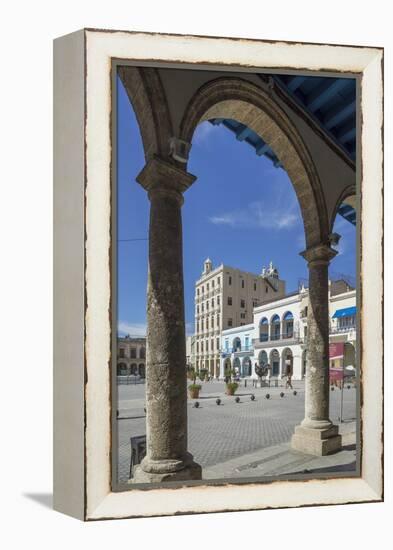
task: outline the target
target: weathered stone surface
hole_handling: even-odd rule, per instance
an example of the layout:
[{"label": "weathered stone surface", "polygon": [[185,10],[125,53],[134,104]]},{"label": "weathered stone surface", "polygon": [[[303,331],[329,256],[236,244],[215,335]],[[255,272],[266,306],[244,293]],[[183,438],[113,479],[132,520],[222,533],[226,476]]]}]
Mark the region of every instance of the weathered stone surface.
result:
[{"label": "weathered stone surface", "polygon": [[135,482],[158,482],[175,479],[195,479],[201,476],[201,468],[193,462],[191,455],[187,451],[187,395],[184,302],[182,247],[182,234],[181,205],[183,201],[182,193],[196,178],[169,163],[156,157],[147,163],[137,179],[148,192],[151,203],[150,212],[148,293],[147,302],[147,349],[146,394],[147,455],[135,472]]},{"label": "weathered stone surface", "polygon": [[307,428],[301,425],[295,428],[295,432],[291,440],[291,447],[295,450],[305,453],[317,456],[323,456],[341,450],[342,444],[342,436],[338,434],[338,430],[337,426],[332,426],[329,428],[322,430],[314,428]]},{"label": "weathered stone surface", "polygon": [[327,245],[321,244],[304,251],[301,255],[308,261],[309,275],[309,294],[307,346],[307,367],[305,385],[305,417],[300,426],[296,427],[291,443],[293,448],[300,451],[320,456],[341,449],[341,439],[337,427],[333,425],[329,418],[329,324],[328,301],[328,266],[330,261],[337,253]]},{"label": "weathered stone surface", "polygon": [[118,75],[122,81],[136,115],[143,142],[144,151],[146,160],[150,159],[156,154],[163,155],[168,155],[170,146],[169,141],[173,133],[171,119],[168,108],[165,94],[159,74],[158,70],[154,68],[145,67],[123,66],[118,68]]},{"label": "weathered stone surface", "polygon": [[217,118],[234,119],[255,131],[273,150],[285,169],[293,185],[298,198],[304,223],[307,246],[312,246],[328,238],[329,226],[326,205],[319,177],[313,161],[296,127],[267,90],[237,77],[223,77],[212,80],[200,88],[194,95],[183,115],[179,137],[190,142],[196,127],[201,121]]},{"label": "weathered stone surface", "polygon": [[202,480],[202,469],[200,465],[194,462],[191,453],[186,453],[183,461],[177,461],[176,465],[173,461],[150,461],[147,457],[143,460],[141,465],[134,466],[133,475],[129,483],[160,483],[170,481]]}]

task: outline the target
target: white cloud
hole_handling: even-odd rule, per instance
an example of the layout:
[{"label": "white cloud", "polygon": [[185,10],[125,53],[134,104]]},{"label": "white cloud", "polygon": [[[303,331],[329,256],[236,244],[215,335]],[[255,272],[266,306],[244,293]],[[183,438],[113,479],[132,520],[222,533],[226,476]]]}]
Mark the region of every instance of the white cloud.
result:
[{"label": "white cloud", "polygon": [[301,221],[300,215],[295,213],[292,205],[284,204],[274,209],[268,207],[261,201],[256,201],[249,204],[247,207],[218,215],[210,217],[209,221],[216,225],[227,225],[232,227],[255,228],[288,229],[293,227]]},{"label": "white cloud", "polygon": [[192,143],[197,145],[201,145],[205,144],[208,140],[210,136],[215,129],[215,126],[210,123],[211,122],[205,121],[200,124],[197,127],[195,131],[193,136]]},{"label": "white cloud", "polygon": [[131,323],[120,321],[118,323],[118,332],[121,333],[128,334],[131,336],[146,336],[146,323]]}]

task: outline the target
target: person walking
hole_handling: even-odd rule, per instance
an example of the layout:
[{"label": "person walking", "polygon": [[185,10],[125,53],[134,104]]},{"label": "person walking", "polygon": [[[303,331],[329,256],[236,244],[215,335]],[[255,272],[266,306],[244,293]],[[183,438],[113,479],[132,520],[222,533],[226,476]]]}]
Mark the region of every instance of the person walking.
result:
[{"label": "person walking", "polygon": [[287,359],[286,362],[286,373],[285,371],[286,377],[286,383],[285,387],[286,389],[288,388],[293,389],[291,380],[292,378],[292,368],[290,359]]}]

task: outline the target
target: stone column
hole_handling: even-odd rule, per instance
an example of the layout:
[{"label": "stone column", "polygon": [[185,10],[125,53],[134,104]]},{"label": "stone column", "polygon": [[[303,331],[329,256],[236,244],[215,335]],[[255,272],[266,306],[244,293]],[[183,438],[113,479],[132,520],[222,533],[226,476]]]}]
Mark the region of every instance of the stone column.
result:
[{"label": "stone column", "polygon": [[309,299],[307,329],[307,365],[305,383],[305,417],[301,424],[295,428],[295,432],[292,438],[292,448],[305,453],[320,456],[341,450],[341,437],[338,433],[338,427],[329,420],[329,355],[328,266],[330,261],[337,253],[327,245],[321,244],[305,250],[301,255],[308,261],[309,275]]},{"label": "stone column", "polygon": [[194,176],[161,159],[154,157],[145,166],[136,179],[147,191],[150,200],[149,261],[147,305],[146,429],[147,433],[147,453],[140,465],[134,468],[132,483],[147,483],[197,479],[201,479],[201,467],[193,461],[192,455],[187,452],[187,393],[183,275],[181,207],[183,203],[183,193],[195,180]]}]

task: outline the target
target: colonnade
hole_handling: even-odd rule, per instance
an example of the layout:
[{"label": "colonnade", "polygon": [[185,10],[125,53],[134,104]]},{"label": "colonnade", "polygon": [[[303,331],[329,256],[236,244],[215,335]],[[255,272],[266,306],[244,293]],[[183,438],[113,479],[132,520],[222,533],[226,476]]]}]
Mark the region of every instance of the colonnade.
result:
[{"label": "colonnade", "polygon": [[[173,163],[155,156],[148,161],[136,180],[147,190],[150,202],[149,255],[149,272],[148,276],[146,401],[147,411],[147,453],[141,464],[135,467],[133,482],[138,483],[202,479],[202,470],[187,450],[187,395],[183,274],[181,207],[183,203],[183,193],[196,178]],[[308,263],[309,275],[308,342],[308,364],[305,391],[305,417],[292,436],[292,447],[297,450],[316,455],[323,455],[341,448],[341,437],[329,418],[329,368],[328,265],[336,253],[329,244],[321,243],[307,249],[302,254]]]}]

